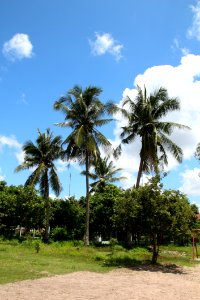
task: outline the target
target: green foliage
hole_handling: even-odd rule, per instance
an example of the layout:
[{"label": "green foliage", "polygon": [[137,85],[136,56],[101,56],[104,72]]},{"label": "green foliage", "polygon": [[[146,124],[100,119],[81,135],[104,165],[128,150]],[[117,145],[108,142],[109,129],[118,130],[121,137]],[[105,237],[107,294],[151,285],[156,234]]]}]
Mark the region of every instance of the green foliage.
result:
[{"label": "green foliage", "polygon": [[107,185],[103,191],[104,192],[98,192],[91,196],[91,213],[90,224],[91,232],[92,236],[101,235],[104,240],[109,240],[112,236],[114,232],[115,228],[113,216],[114,212],[114,208],[115,200],[116,202],[119,198],[123,196],[123,191],[120,189],[112,185]]},{"label": "green foliage", "polygon": [[[89,172],[89,177],[95,181],[90,184],[91,188],[90,193],[95,192],[103,192],[106,185],[108,185],[114,182],[120,181],[126,179],[125,177],[120,176],[116,176],[118,172],[122,170],[121,168],[116,168],[114,165],[113,161],[109,160],[109,156],[103,158],[100,156],[93,160],[91,164],[94,168],[94,172],[93,173]],[[84,171],[80,174],[86,175],[85,171]]]},{"label": "green foliage", "polygon": [[153,252],[152,261],[154,264],[157,260],[159,250],[159,246],[162,242],[165,235],[167,235],[176,242],[180,242],[180,238],[183,243],[188,240],[191,234],[191,228],[193,224],[195,217],[194,211],[192,209],[186,196],[182,194],[178,191],[163,191],[160,183],[160,179],[158,176],[151,179],[148,184],[138,189],[138,202],[141,207],[139,214],[139,222],[141,225],[142,233],[146,235],[151,239],[153,247]]},{"label": "green foliage", "polygon": [[[127,120],[127,125],[122,128],[123,130],[121,136],[123,144],[128,144],[134,141],[138,135],[141,139],[140,162],[136,186],[139,187],[141,177],[143,172],[149,173],[153,171],[157,174],[162,170],[163,166],[168,164],[167,154],[166,150],[170,151],[170,152],[178,162],[181,162],[183,154],[181,148],[179,147],[169,138],[174,129],[188,129],[189,127],[172,122],[163,121],[163,119],[169,112],[179,110],[180,108],[179,100],[176,98],[169,98],[167,90],[162,87],[147,96],[146,86],[143,91],[138,85],[138,92],[136,98],[133,100],[128,97],[123,100],[123,108],[121,111],[123,115]],[[120,153],[121,145],[116,152]]]},{"label": "green foliage", "polygon": [[116,228],[117,228],[118,236],[122,239],[124,235],[125,237],[125,241],[129,243],[129,234],[133,232],[133,228],[136,233],[139,229],[138,217],[141,206],[137,200],[138,198],[138,190],[136,189],[130,189],[125,191],[124,191],[120,198],[119,197],[115,199],[113,220]]},{"label": "green foliage", "polygon": [[68,234],[67,235],[67,230],[65,228],[61,227],[55,227],[52,231],[52,237],[54,241],[62,241],[67,240]]},{"label": "green foliage", "polygon": [[[147,249],[139,247],[136,247],[130,250],[115,247],[114,253],[111,252],[110,246],[101,248],[89,247],[83,247],[82,241],[77,247],[73,241],[65,242],[57,242],[49,244],[45,244],[38,240],[26,241],[19,244],[16,240],[8,241],[4,241],[0,239],[0,284],[4,283],[17,281],[21,280],[38,278],[46,276],[52,276],[58,274],[64,274],[77,271],[82,271],[105,272],[111,270],[116,267],[132,267],[142,265],[147,269],[150,261],[151,255]],[[191,260],[192,247],[175,247],[172,245],[169,246],[161,247],[160,256],[160,261],[163,265],[168,264],[173,264],[194,266],[197,262]],[[38,245],[40,250],[37,252]]]},{"label": "green foliage", "polygon": [[34,246],[36,253],[40,253],[39,252],[41,248],[40,247],[40,242],[36,240],[35,242],[34,240]]},{"label": "green foliage", "polygon": [[103,89],[93,86],[87,86],[84,90],[79,86],[75,85],[72,89],[68,91],[67,95],[60,98],[54,105],[54,109],[59,110],[65,114],[65,121],[56,125],[63,127],[69,127],[73,130],[64,141],[67,146],[63,153],[64,157],[68,160],[76,160],[85,165],[86,185],[86,213],[85,236],[85,244],[89,246],[89,173],[89,168],[92,160],[100,155],[99,145],[107,151],[111,147],[111,143],[107,139],[97,128],[110,122],[112,119],[105,118],[105,114],[113,113],[114,105],[110,103],[105,104],[100,101],[99,96]]},{"label": "green foliage", "polygon": [[45,199],[45,229],[44,240],[48,242],[49,236],[49,229],[50,209],[49,192],[50,186],[57,196],[59,195],[62,189],[58,176],[56,172],[57,171],[54,162],[61,157],[61,136],[56,136],[54,137],[52,132],[48,128],[45,133],[41,133],[38,129],[38,136],[35,145],[32,141],[28,141],[24,144],[23,148],[24,154],[25,152],[24,162],[16,168],[16,172],[23,170],[30,169],[34,169],[34,170],[25,182],[25,186],[34,186],[39,184],[39,188],[41,196]]},{"label": "green foliage", "polygon": [[114,249],[115,251],[117,244],[118,246],[118,242],[117,239],[113,238],[111,239],[110,240],[110,245],[111,253],[114,254]]},{"label": "green foliage", "polygon": [[25,227],[27,231],[31,228],[42,227],[44,216],[43,210],[44,204],[43,200],[39,197],[37,193],[34,189],[30,187],[16,186],[12,186],[8,187],[4,182],[2,185],[0,181],[0,234],[6,237],[12,237],[15,233],[16,226]]},{"label": "green foliage", "polygon": [[68,239],[80,239],[82,238],[84,234],[85,214],[85,208],[82,207],[82,204],[73,197],[68,198],[70,199],[65,200],[59,199],[55,199],[51,204],[52,213],[51,224],[51,228],[60,227],[66,228],[68,235],[67,234]]}]

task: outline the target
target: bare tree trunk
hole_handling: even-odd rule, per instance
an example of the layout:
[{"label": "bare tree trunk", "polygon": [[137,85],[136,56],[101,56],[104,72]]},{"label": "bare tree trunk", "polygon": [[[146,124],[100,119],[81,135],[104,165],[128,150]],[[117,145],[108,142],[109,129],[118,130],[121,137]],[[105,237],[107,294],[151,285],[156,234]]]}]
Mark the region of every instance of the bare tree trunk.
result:
[{"label": "bare tree trunk", "polygon": [[90,214],[89,201],[89,175],[88,177],[89,171],[89,158],[88,151],[86,148],[86,216],[85,233],[85,245],[88,246],[89,246],[89,218]]}]

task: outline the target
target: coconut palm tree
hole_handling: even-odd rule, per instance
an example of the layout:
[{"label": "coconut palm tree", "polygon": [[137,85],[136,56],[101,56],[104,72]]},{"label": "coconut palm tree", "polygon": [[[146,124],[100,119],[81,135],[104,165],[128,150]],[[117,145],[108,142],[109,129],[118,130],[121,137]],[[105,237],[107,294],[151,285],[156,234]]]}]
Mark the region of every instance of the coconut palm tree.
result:
[{"label": "coconut palm tree", "polygon": [[35,185],[39,184],[40,192],[45,201],[45,230],[44,241],[48,243],[49,235],[49,217],[50,213],[49,192],[50,187],[55,193],[57,197],[62,189],[56,170],[54,161],[61,157],[61,145],[62,141],[60,136],[54,136],[50,129],[47,129],[45,133],[41,133],[38,129],[38,136],[35,145],[32,141],[28,141],[23,145],[23,150],[25,154],[24,158],[24,162],[16,168],[16,172],[23,170],[30,169],[33,171],[25,183],[25,186],[30,185],[36,186]]},{"label": "coconut palm tree", "polygon": [[[126,179],[126,177],[119,176],[121,177],[116,176],[117,173],[123,169],[119,168],[115,168],[113,161],[109,161],[109,156],[103,158],[99,157],[91,163],[94,168],[94,172],[89,172],[89,177],[94,180],[96,181],[90,184],[91,189],[90,192],[92,192],[96,191],[100,192],[104,190],[105,186],[111,183]],[[85,175],[85,171],[84,170],[81,174]]]},{"label": "coconut palm tree", "polygon": [[[163,120],[167,113],[181,109],[178,98],[169,98],[168,94],[166,89],[162,87],[147,96],[147,91],[145,86],[144,91],[138,86],[137,88],[138,92],[134,101],[128,97],[126,97],[123,102],[123,107],[121,111],[128,122],[127,126],[122,127],[122,131],[121,136],[123,144],[128,144],[132,142],[139,136],[141,140],[140,161],[136,185],[136,187],[139,187],[141,177],[143,172],[148,173],[153,171],[158,175],[162,167],[168,164],[167,150],[169,151],[178,162],[182,161],[183,154],[181,148],[177,145],[169,138],[174,129],[188,129],[190,127],[173,122],[168,122]],[[121,150],[121,144],[117,150],[118,154]],[[127,104],[128,109],[124,108]]]},{"label": "coconut palm tree", "polygon": [[85,165],[86,185],[86,215],[85,238],[85,244],[89,246],[89,170],[91,159],[98,157],[100,154],[99,146],[100,146],[107,150],[112,146],[107,139],[97,128],[109,123],[112,119],[104,117],[106,113],[111,114],[115,106],[111,103],[103,104],[98,97],[102,91],[100,88],[93,86],[87,86],[84,90],[79,86],[75,85],[71,90],[69,90],[66,96],[62,97],[54,103],[54,109],[64,112],[65,122],[55,124],[62,127],[68,127],[72,129],[72,131],[67,137],[64,142],[67,146],[64,152],[66,160],[75,160]]}]

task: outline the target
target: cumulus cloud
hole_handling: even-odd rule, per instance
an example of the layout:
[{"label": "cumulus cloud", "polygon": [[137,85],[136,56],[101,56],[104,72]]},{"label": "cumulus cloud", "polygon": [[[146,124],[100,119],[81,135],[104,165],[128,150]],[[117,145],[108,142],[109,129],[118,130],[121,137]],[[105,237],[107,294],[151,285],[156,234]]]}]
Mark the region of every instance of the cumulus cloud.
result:
[{"label": "cumulus cloud", "polygon": [[17,33],[9,40],[4,43],[2,52],[6,57],[7,58],[12,61],[24,59],[22,58],[31,58],[33,54],[33,46],[30,40],[28,35],[26,34],[21,33]]},{"label": "cumulus cloud", "polygon": [[[123,98],[127,95],[133,99],[137,93],[136,86],[138,85],[142,88],[146,86],[148,93],[150,93],[161,86],[167,88],[170,97],[178,97],[181,105],[181,110],[177,112],[172,112],[167,115],[167,120],[172,121],[189,126],[193,130],[177,130],[171,135],[171,139],[175,141],[183,150],[184,158],[190,160],[194,155],[196,146],[199,141],[200,115],[200,56],[198,55],[189,54],[182,57],[179,65],[175,66],[169,65],[165,65],[155,66],[147,69],[143,74],[139,74],[135,79],[133,88],[126,88],[123,93]],[[123,153],[117,162],[117,166],[124,168],[124,170],[136,176],[139,165],[139,154],[141,145],[139,137],[135,142],[129,145],[125,145],[123,148]],[[115,147],[121,142],[119,136],[121,132],[121,127],[126,123],[122,116],[117,115],[117,123],[114,132],[115,138],[112,142]],[[166,171],[172,170],[178,166],[178,164],[169,154],[169,165]],[[120,101],[119,106],[122,105]]]},{"label": "cumulus cloud", "polygon": [[4,147],[8,147],[12,149],[14,149],[16,158],[20,164],[21,163],[22,163],[24,159],[24,154],[22,149],[22,145],[18,142],[15,136],[13,136],[9,137],[0,135],[0,151],[3,151]]},{"label": "cumulus cloud", "polygon": [[187,36],[190,38],[194,38],[200,41],[200,1],[197,1],[197,2],[196,6],[192,5],[191,7],[193,14],[193,21],[191,26],[188,30],[187,32]]},{"label": "cumulus cloud", "polygon": [[193,196],[200,196],[200,170],[199,168],[196,168],[192,169],[188,169],[181,173],[182,182],[182,186],[179,188],[183,193],[192,195]]},{"label": "cumulus cloud", "polygon": [[95,33],[95,40],[89,40],[89,42],[91,49],[92,54],[97,56],[106,54],[107,53],[108,53],[115,57],[116,61],[119,61],[122,57],[122,56],[121,52],[123,48],[123,45],[119,43],[114,39],[110,33],[98,34],[100,33]]}]

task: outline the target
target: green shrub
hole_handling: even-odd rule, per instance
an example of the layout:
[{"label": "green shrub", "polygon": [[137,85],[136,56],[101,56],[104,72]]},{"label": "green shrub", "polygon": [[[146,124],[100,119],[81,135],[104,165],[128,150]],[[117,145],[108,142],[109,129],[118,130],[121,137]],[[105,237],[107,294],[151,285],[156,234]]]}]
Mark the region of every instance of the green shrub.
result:
[{"label": "green shrub", "polygon": [[36,253],[39,253],[40,249],[40,242],[37,240],[34,241],[34,246]]},{"label": "green shrub", "polygon": [[67,240],[68,235],[67,234],[67,230],[65,228],[61,227],[55,227],[52,231],[52,237],[54,241],[62,241]]},{"label": "green shrub", "polygon": [[114,253],[114,248],[115,250],[116,245],[118,245],[118,242],[116,238],[111,238],[110,241],[110,246],[112,254]]}]

